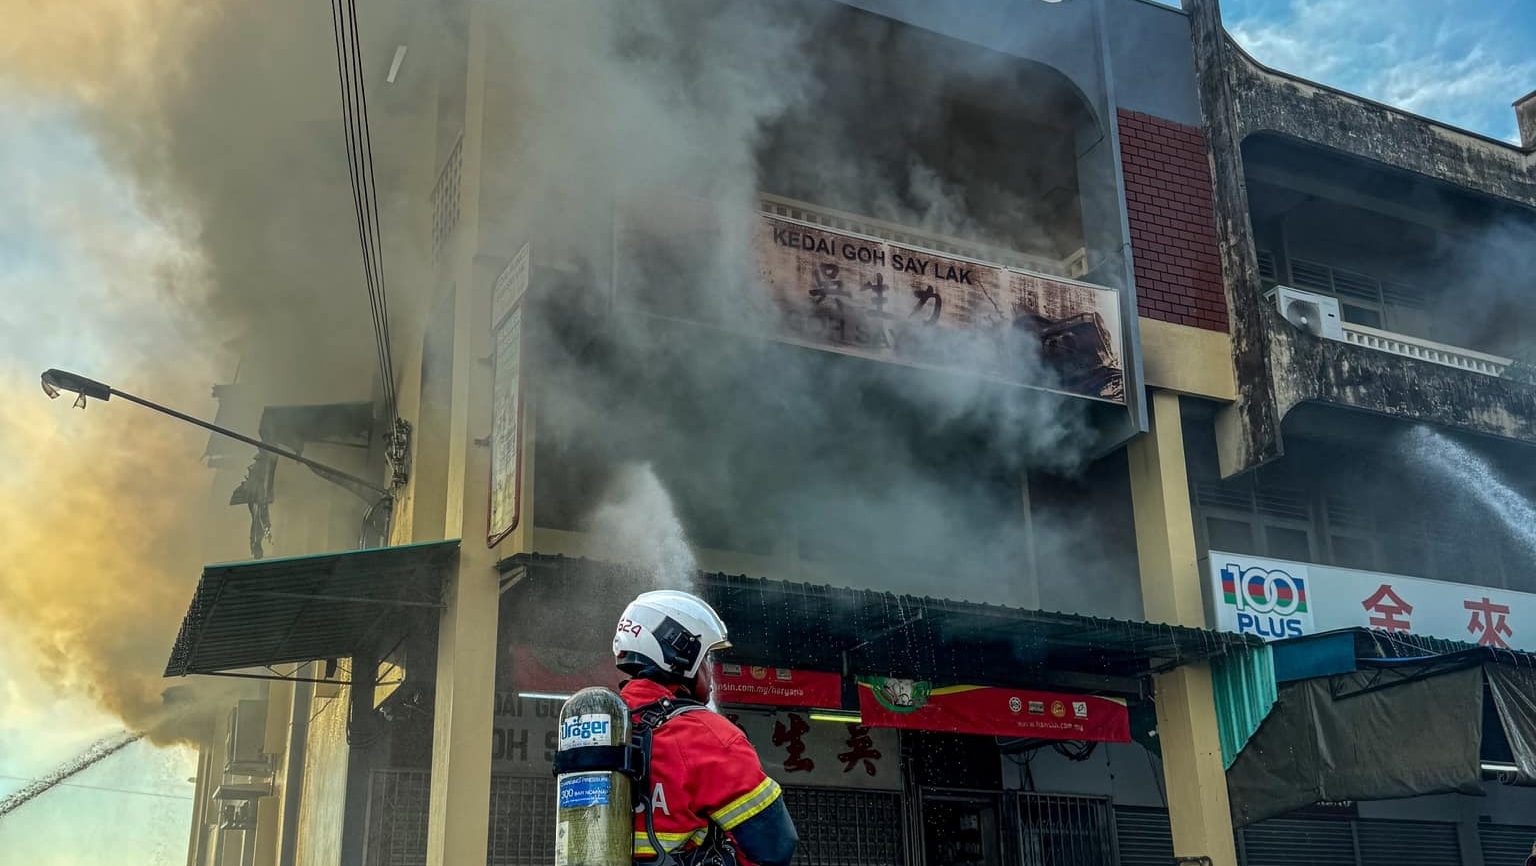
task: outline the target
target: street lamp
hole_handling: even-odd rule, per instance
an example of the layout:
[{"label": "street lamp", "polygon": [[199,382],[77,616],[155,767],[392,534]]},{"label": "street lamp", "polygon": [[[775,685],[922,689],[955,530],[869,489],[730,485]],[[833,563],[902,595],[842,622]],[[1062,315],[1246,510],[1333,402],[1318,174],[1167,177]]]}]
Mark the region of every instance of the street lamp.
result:
[{"label": "street lamp", "polygon": [[65,391],[77,394],[74,406],[84,409],[88,398],[106,401],[115,396],[221,435],[231,438],[261,450],[302,464],[321,477],[347,489],[366,501],[373,502],[376,497],[390,498],[390,491],[364,479],[307,458],[296,452],[237,432],[114,388],[104,383],[71,372],[50,368],[41,374],[42,389],[53,400]]}]

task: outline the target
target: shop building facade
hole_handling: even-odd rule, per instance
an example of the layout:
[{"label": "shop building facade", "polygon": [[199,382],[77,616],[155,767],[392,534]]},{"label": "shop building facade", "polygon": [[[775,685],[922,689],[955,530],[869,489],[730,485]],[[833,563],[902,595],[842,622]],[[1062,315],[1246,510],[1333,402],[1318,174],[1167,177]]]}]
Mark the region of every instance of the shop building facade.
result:
[{"label": "shop building facade", "polygon": [[[737,644],[722,673],[745,687],[727,706],[785,789],[807,864],[1151,864],[1204,856],[1213,864],[1430,862],[1502,866],[1536,813],[1529,791],[1489,781],[1486,794],[1327,805],[1233,830],[1212,669],[1262,655],[1273,630],[1222,608],[1222,569],[1286,568],[1321,586],[1338,573],[1415,577],[1436,592],[1488,587],[1490,603],[1523,604],[1530,551],[1484,516],[1474,493],[1435,513],[1428,481],[1402,471],[1404,425],[1425,425],[1518,488],[1530,386],[1508,374],[1519,327],[1445,329],[1441,298],[1405,285],[1451,286],[1460,262],[1522,256],[1496,239],[1459,239],[1431,264],[1397,257],[1456,219],[1523,232],[1531,154],[1262,69],[1230,44],[1214,1],[1190,0],[1185,11],[1139,0],[996,0],[956,17],[933,4],[865,0],[806,7],[825,38],[800,71],[802,94],[764,125],[746,195],[691,187],[686,178],[625,177],[623,189],[582,190],[551,216],[543,177],[579,186],[565,154],[530,142],[520,10],[468,1],[440,21],[402,12],[378,29],[429,71],[384,102],[380,151],[406,193],[401,220],[431,252],[420,321],[400,336],[399,416],[409,423],[408,461],[384,459],[396,425],[376,404],[281,413],[289,443],[335,441],[340,416],[369,447],[366,470],[399,476],[387,532],[360,550],[341,524],[383,527],[344,495],[268,484],[256,498],[275,523],[337,531],[279,534],[273,558],[205,570],[167,674],[267,673],[204,745],[189,864],[552,863],[554,717],[563,693],[616,680],[605,654],[613,618],[634,592],[664,585],[694,588],[722,609]],[[884,681],[903,699],[966,687],[987,709],[910,728],[875,725],[861,710]],[[916,208],[910,153],[967,218]],[[1338,311],[1337,332],[1310,334],[1289,320],[1282,299]],[[1383,596],[1338,622],[1377,628],[1400,598]],[[751,683],[817,683],[832,692],[801,700]],[[1460,155],[1429,161],[1399,154],[1426,137]],[[923,123],[890,119],[903,103],[923,108]],[[1344,143],[1328,137],[1353,123],[1373,133]],[[838,150],[867,155],[852,181]],[[1122,728],[1087,732],[1102,707]],[[1320,607],[1304,630],[1331,628]],[[1362,476],[1402,485],[1368,491]]]}]

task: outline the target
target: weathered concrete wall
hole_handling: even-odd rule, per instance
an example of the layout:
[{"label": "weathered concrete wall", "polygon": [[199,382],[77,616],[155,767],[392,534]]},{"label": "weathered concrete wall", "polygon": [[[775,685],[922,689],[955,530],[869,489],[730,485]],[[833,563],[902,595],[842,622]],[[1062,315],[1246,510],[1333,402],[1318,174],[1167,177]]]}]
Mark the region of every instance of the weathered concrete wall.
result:
[{"label": "weathered concrete wall", "polygon": [[1320,402],[1385,414],[1404,419],[1430,422],[1499,437],[1536,442],[1536,388],[1514,381],[1386,353],[1346,343],[1318,338],[1290,326],[1276,310],[1264,309],[1270,330],[1271,370],[1280,415],[1305,402]]},{"label": "weathered concrete wall", "polygon": [[1217,439],[1223,476],[1248,470],[1283,454],[1280,420],[1294,406],[1314,400],[1520,440],[1536,441],[1536,391],[1518,383],[1307,336],[1288,326],[1264,299],[1257,271],[1241,143],[1257,131],[1277,133],[1521,205],[1536,206],[1536,154],[1263,68],[1237,48],[1222,26],[1219,0],[1182,0],[1190,21],[1199,92],[1214,180],[1216,215],[1231,324],[1238,399],[1217,416]]},{"label": "weathered concrete wall", "polygon": [[[1536,167],[1531,154],[1509,145],[1264,68],[1221,35],[1229,44],[1225,56],[1229,59],[1234,85],[1233,93],[1240,140],[1255,132],[1276,132],[1458,186],[1528,205],[1536,205]],[[1194,5],[1211,3],[1215,0],[1187,0]]]},{"label": "weathered concrete wall", "polygon": [[1241,151],[1242,132],[1238,121],[1231,55],[1234,51],[1222,25],[1219,4],[1214,0],[1184,0],[1184,9],[1189,16],[1197,80],[1213,184],[1216,226],[1233,343],[1233,361],[1239,399],[1217,416],[1217,432],[1222,475],[1227,476],[1259,465],[1281,455],[1280,417],[1269,370],[1268,332],[1266,328]]}]

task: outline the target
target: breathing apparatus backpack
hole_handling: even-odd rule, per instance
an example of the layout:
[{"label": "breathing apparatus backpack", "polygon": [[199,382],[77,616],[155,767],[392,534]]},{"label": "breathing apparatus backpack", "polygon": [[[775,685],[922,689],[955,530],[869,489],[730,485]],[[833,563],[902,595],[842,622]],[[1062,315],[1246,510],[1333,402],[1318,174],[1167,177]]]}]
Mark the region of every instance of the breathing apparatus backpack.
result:
[{"label": "breathing apparatus backpack", "polygon": [[707,708],[697,701],[680,698],[663,699],[630,711],[619,695],[603,687],[589,687],[566,701],[559,715],[559,739],[554,764],[557,786],[555,866],[631,866],[634,862],[634,813],[643,813],[648,842],[657,857],[645,866],[737,866],[734,846],[728,835],[711,820],[704,839],[696,848],[668,853],[655,833],[650,772],[651,747],[655,732],[673,717]]}]

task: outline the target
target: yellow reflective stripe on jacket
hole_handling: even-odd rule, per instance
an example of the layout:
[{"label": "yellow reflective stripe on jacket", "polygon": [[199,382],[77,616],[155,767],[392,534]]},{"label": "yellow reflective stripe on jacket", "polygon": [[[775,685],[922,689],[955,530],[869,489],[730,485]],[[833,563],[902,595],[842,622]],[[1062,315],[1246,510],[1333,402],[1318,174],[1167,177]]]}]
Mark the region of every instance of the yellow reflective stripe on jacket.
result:
[{"label": "yellow reflective stripe on jacket", "polygon": [[[693,831],[685,832],[667,832],[657,831],[655,835],[664,848],[669,852],[675,851],[689,842],[702,842],[705,836],[707,828],[700,828]],[[633,848],[636,855],[653,856],[657,853],[651,845],[648,834],[641,829],[633,834]]]},{"label": "yellow reflective stripe on jacket", "polygon": [[770,778],[766,778],[751,791],[714,812],[710,817],[725,830],[731,830],[768,808],[783,794],[779,784]]}]

